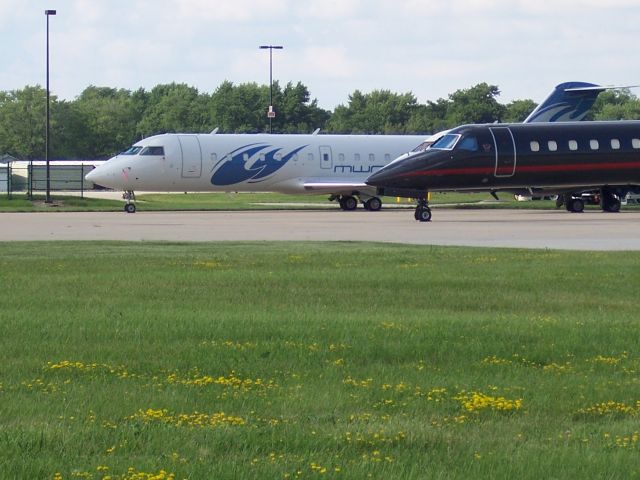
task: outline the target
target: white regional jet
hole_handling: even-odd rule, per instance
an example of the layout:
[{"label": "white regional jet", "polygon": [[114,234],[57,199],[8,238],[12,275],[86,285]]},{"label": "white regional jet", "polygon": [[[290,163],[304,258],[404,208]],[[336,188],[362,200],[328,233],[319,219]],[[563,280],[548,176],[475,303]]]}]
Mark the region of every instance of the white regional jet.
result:
[{"label": "white regional jet", "polygon": [[[355,210],[360,200],[368,211],[378,211],[381,207],[381,201],[376,195],[376,189],[364,183],[368,177],[401,155],[427,148],[446,131],[430,136],[400,135],[317,135],[318,131],[310,135],[288,134],[217,134],[217,129],[209,134],[164,134],[146,138],[97,167],[86,176],[87,180],[102,186],[125,191],[125,212],[135,213],[134,191],[195,192],[213,191],[230,192],[270,191],[291,194],[330,194],[329,200],[338,200],[342,210]],[[608,87],[581,82],[567,82],[557,86],[550,96],[531,113],[525,122],[582,120],[599,93]]]},{"label": "white regional jet", "polygon": [[87,174],[86,179],[101,186],[125,190],[127,201],[125,211],[135,213],[135,205],[131,202],[134,191],[208,191],[236,192],[241,191],[278,192],[290,194],[331,194],[330,200],[338,200],[342,209],[351,210],[357,208],[357,197],[368,210],[375,211],[381,209],[381,201],[375,194],[375,189],[365,184],[365,179],[400,155],[423,143],[427,137],[411,135],[322,135],[218,134],[214,131],[210,134],[163,134],[144,139]]}]

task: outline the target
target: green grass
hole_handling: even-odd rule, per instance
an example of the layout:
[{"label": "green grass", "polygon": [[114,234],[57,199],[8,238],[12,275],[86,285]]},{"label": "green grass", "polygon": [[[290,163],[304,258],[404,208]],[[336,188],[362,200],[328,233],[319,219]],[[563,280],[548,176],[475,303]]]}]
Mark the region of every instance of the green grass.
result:
[{"label": "green grass", "polygon": [[108,243],[4,243],[0,253],[0,478],[148,478],[152,475],[180,478],[638,478],[640,395],[639,313],[640,254],[474,249],[346,243],[206,243],[202,244]]},{"label": "green grass", "polygon": [[[138,194],[137,199],[137,206],[140,211],[197,211],[220,210],[232,211],[237,210],[287,210],[339,208],[337,202],[328,202],[328,195],[291,195],[272,193],[185,193],[181,194]],[[98,211],[122,211],[124,201],[60,195],[53,193],[53,204],[45,204],[43,195],[35,195],[33,200],[29,200],[25,194],[14,194],[10,200],[5,196],[0,196],[0,212]],[[487,193],[470,194],[466,193],[437,193],[432,196],[431,204],[437,206],[461,208],[507,208],[530,209],[555,209],[555,201],[515,202],[510,195],[501,195],[501,201],[497,202]],[[416,203],[410,199],[399,199],[395,197],[383,197],[383,204],[387,206],[413,208]],[[635,208],[635,206],[624,206],[623,208]],[[589,206],[586,208],[599,208]]]}]

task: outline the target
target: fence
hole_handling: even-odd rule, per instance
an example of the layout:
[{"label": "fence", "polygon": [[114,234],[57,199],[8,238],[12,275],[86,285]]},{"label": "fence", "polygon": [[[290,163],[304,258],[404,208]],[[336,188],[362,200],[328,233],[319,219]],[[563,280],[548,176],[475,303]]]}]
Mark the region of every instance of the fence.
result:
[{"label": "fence", "polygon": [[[0,192],[3,192],[2,188],[3,184],[10,198],[12,192],[27,192],[30,197],[35,192],[45,192],[47,188],[47,172],[46,163],[42,161],[17,161],[8,164],[6,170],[6,179],[3,175],[2,164],[0,164]],[[80,192],[82,197],[85,191],[94,189],[94,184],[85,179],[86,174],[104,161],[86,162],[62,161],[51,161],[49,168],[49,176],[50,192],[67,191]]]},{"label": "fence", "polygon": [[11,198],[11,166],[10,162],[5,164],[0,164],[0,193],[6,193],[8,198]]}]

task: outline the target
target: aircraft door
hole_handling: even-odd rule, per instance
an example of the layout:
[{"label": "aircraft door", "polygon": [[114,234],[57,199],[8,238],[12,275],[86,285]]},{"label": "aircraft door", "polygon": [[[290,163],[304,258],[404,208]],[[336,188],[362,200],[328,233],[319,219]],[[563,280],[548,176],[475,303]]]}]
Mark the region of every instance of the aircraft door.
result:
[{"label": "aircraft door", "polygon": [[178,135],[182,157],[182,178],[200,178],[202,171],[202,152],[200,143],[198,137],[195,135]]},{"label": "aircraft door", "polygon": [[515,142],[512,133],[508,127],[491,127],[490,130],[494,140],[495,150],[495,177],[510,177],[514,175],[516,166],[516,153]]},{"label": "aircraft door", "polygon": [[320,167],[323,169],[332,169],[332,152],[330,146],[319,146],[320,154]]}]

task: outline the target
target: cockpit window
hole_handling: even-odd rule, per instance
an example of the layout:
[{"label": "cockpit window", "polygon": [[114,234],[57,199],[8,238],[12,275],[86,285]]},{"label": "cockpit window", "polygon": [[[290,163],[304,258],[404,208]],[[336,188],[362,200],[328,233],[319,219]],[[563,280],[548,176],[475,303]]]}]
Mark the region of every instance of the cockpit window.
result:
[{"label": "cockpit window", "polygon": [[457,134],[446,134],[432,145],[431,148],[433,149],[452,150],[455,146],[461,135]]},{"label": "cockpit window", "polygon": [[144,147],[140,153],[140,155],[159,156],[164,156],[164,148],[161,146],[146,146],[148,147]]},{"label": "cockpit window", "polygon": [[139,153],[142,149],[144,147],[138,146],[132,146],[120,154],[123,155],[135,155]]},{"label": "cockpit window", "polygon": [[459,150],[471,151],[473,152],[478,151],[478,142],[476,136],[468,136],[461,139],[457,146]]},{"label": "cockpit window", "polygon": [[433,143],[433,141],[427,140],[417,146],[412,150],[411,151],[412,153],[419,152],[423,151],[430,147]]}]

